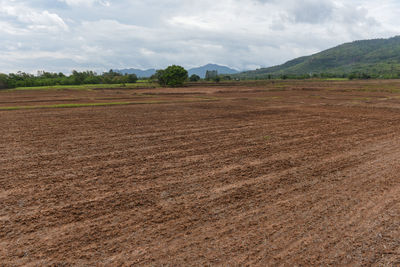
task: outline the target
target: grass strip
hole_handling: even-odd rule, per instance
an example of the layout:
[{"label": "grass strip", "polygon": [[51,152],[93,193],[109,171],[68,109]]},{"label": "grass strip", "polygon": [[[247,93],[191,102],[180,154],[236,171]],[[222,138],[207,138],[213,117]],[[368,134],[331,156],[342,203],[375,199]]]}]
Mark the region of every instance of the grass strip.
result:
[{"label": "grass strip", "polygon": [[78,103],[58,104],[48,105],[28,106],[16,106],[4,107],[0,107],[0,110],[13,110],[32,109],[53,108],[70,108],[81,107],[102,106],[123,105],[127,105],[133,103],[131,102],[109,102],[107,103]]},{"label": "grass strip", "polygon": [[173,101],[165,100],[140,101],[132,102],[115,102],[93,103],[79,103],[57,104],[49,105],[27,106],[18,106],[0,107],[0,111],[23,110],[35,109],[58,108],[67,108],[90,107],[105,106],[126,105],[130,105],[149,104],[153,104],[176,103],[198,102],[209,101],[218,101],[215,99],[206,99],[202,100],[196,99],[185,99],[183,100],[171,100]]},{"label": "grass strip", "polygon": [[144,87],[149,88],[153,88],[157,87],[157,84],[152,82],[137,82],[137,83],[115,84],[95,84],[73,85],[61,85],[51,86],[29,87],[19,87],[11,89],[3,90],[4,91],[24,91],[47,90],[83,90],[104,89],[117,89],[115,88],[124,89],[134,89],[139,87],[142,88]]}]

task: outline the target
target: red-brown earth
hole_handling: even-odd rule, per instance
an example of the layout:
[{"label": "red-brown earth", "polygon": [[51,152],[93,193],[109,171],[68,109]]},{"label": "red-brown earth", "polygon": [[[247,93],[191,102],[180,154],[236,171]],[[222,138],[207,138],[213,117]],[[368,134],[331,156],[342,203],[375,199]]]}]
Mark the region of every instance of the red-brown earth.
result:
[{"label": "red-brown earth", "polygon": [[[76,265],[135,265],[170,266],[239,265],[263,266],[274,265],[400,265],[400,81],[277,81],[271,82],[238,83],[170,89],[110,90],[76,91],[0,91],[0,266]],[[62,108],[42,108],[47,105],[66,103],[103,103],[107,102],[130,102],[124,105]],[[6,108],[17,107],[13,110],[1,110]],[[28,106],[34,109],[18,109]]]}]

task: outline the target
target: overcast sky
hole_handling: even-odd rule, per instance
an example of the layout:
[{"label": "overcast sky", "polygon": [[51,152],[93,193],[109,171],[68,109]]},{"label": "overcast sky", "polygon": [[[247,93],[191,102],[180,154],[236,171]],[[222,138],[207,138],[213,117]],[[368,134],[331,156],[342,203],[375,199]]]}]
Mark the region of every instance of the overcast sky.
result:
[{"label": "overcast sky", "polygon": [[399,24],[400,1],[396,0],[353,0],[164,0],[0,0],[0,72],[6,73],[19,71],[34,72],[38,70],[69,72],[74,69],[79,70],[94,70],[99,72],[113,68],[163,68],[171,64],[178,64],[188,68],[213,63],[225,65],[241,70],[251,69],[279,64],[296,57],[310,54],[353,40],[389,37],[400,34]]}]

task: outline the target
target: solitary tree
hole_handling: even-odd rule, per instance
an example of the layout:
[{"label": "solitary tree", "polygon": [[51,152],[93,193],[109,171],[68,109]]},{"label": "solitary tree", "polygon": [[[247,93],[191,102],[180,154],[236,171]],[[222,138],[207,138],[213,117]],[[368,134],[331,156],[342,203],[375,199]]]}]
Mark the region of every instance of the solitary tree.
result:
[{"label": "solitary tree", "polygon": [[183,86],[184,82],[188,79],[188,73],[183,67],[175,65],[172,65],[163,70],[158,70],[156,73],[156,77],[158,80],[159,84],[163,86],[167,86],[176,87]]}]

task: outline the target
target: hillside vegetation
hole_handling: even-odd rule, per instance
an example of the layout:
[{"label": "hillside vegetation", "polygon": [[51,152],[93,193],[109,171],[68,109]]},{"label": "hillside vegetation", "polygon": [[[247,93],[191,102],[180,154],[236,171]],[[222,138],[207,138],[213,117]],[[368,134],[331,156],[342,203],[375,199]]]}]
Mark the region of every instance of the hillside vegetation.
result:
[{"label": "hillside vegetation", "polygon": [[[194,74],[199,76],[199,77],[204,79],[206,76],[206,72],[209,71],[216,71],[220,74],[234,74],[238,73],[238,71],[229,67],[215,64],[208,64],[206,65],[194,68],[188,69],[188,75],[190,76]],[[135,74],[140,78],[146,78],[150,77],[155,74],[156,74],[157,70],[153,68],[154,69],[143,70],[131,68],[132,69],[127,69],[115,70],[113,71],[123,74]]]},{"label": "hillside vegetation", "polygon": [[383,39],[365,40],[348,43],[308,56],[300,57],[277,66],[244,72],[237,75],[243,78],[264,78],[280,76],[300,76],[304,75],[311,76],[361,77],[386,78],[396,78],[400,77],[400,36],[387,39]]}]

